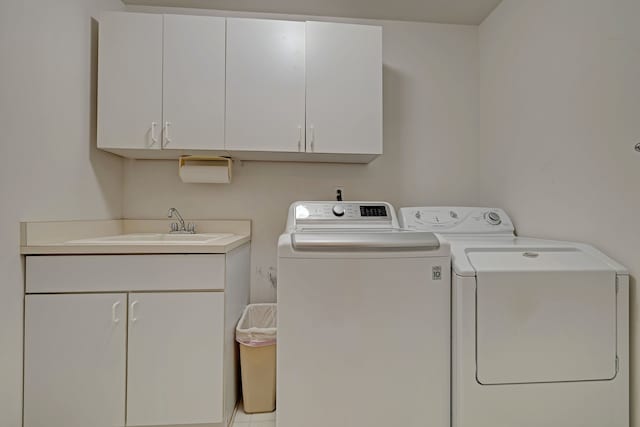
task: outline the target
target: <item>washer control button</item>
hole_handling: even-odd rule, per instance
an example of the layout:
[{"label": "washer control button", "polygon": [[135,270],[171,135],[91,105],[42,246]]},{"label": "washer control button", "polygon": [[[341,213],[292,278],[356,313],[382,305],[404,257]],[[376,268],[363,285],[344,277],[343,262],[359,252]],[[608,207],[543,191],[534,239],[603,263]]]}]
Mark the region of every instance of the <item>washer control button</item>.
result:
[{"label": "washer control button", "polygon": [[344,215],[345,214],[345,210],[343,206],[341,205],[334,205],[332,209],[334,215],[340,217]]},{"label": "washer control button", "polygon": [[485,218],[488,223],[492,225],[497,225],[501,224],[502,221],[499,214],[494,211],[490,211],[485,214]]}]

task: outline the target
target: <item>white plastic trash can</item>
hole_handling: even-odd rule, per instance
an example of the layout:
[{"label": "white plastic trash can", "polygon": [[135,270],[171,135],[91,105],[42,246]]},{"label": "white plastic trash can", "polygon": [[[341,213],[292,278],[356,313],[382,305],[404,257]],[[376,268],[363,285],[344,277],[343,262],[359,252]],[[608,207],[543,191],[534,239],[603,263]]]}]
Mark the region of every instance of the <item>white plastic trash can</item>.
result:
[{"label": "white plastic trash can", "polygon": [[240,357],[243,401],[245,413],[274,412],[276,405],[276,346],[277,324],[277,304],[251,304],[246,307],[236,329],[236,339],[240,346]]}]

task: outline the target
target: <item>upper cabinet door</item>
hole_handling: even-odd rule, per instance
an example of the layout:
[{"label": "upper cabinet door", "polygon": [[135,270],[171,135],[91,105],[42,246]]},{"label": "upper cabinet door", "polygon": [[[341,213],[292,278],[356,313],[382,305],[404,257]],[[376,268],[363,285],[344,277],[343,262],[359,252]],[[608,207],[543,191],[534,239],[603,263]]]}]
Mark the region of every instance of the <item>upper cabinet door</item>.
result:
[{"label": "upper cabinet door", "polygon": [[325,153],[382,154],[382,28],[376,26],[315,22],[306,22],[306,104],[307,152]]},{"label": "upper cabinet door", "polygon": [[174,15],[164,15],[163,99],[163,149],[193,149],[212,150],[224,148],[225,71],[225,19],[217,17]]},{"label": "upper cabinet door", "polygon": [[223,397],[223,371],[224,295],[220,292],[203,292],[197,293],[180,292],[176,293],[130,293],[128,347],[127,400],[127,426],[147,426],[221,423],[223,419],[222,407]]},{"label": "upper cabinet door", "polygon": [[99,31],[98,104],[98,147],[110,149],[124,148],[145,149],[161,149],[160,136],[162,124],[162,36],[163,27],[162,15],[152,14],[110,12],[101,16]]},{"label": "upper cabinet door", "polygon": [[25,302],[24,406],[24,427],[31,427],[106,427],[123,426],[125,421],[126,335],[127,313],[127,294],[60,294],[56,295],[26,295]]},{"label": "upper cabinet door", "polygon": [[305,151],[304,131],[305,125],[305,24],[301,22],[245,19],[229,19],[227,21],[227,61],[226,146],[229,150],[288,152]]}]

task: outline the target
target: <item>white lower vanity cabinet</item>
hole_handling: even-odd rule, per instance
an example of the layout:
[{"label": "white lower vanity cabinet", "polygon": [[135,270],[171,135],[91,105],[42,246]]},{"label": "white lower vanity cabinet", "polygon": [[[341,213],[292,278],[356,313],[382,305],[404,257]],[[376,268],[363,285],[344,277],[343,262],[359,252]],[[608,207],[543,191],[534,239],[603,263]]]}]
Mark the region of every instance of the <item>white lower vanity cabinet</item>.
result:
[{"label": "white lower vanity cabinet", "polygon": [[52,294],[48,295],[27,295],[25,303],[25,327],[24,426],[123,426],[125,421],[126,348],[127,326],[126,316],[127,294]]},{"label": "white lower vanity cabinet", "polygon": [[130,293],[128,346],[127,405],[127,426],[143,426],[193,424],[200,424],[223,421],[223,383],[224,297],[221,292],[211,292],[193,293]]},{"label": "white lower vanity cabinet", "polygon": [[235,326],[249,298],[249,245],[245,244],[225,254],[117,255],[39,255],[26,257],[24,414],[24,427],[79,427],[174,426],[225,427],[229,425],[237,399],[237,357],[234,341]]}]

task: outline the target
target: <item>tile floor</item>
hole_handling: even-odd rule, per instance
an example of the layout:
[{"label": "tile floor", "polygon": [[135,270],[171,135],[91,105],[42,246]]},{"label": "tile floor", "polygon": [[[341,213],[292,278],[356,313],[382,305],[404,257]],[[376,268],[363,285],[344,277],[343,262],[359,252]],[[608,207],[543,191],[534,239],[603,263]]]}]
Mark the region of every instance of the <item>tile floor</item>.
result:
[{"label": "tile floor", "polygon": [[276,412],[269,413],[253,414],[246,414],[243,408],[242,403],[240,403],[236,412],[233,424],[233,427],[275,427],[276,421]]}]

